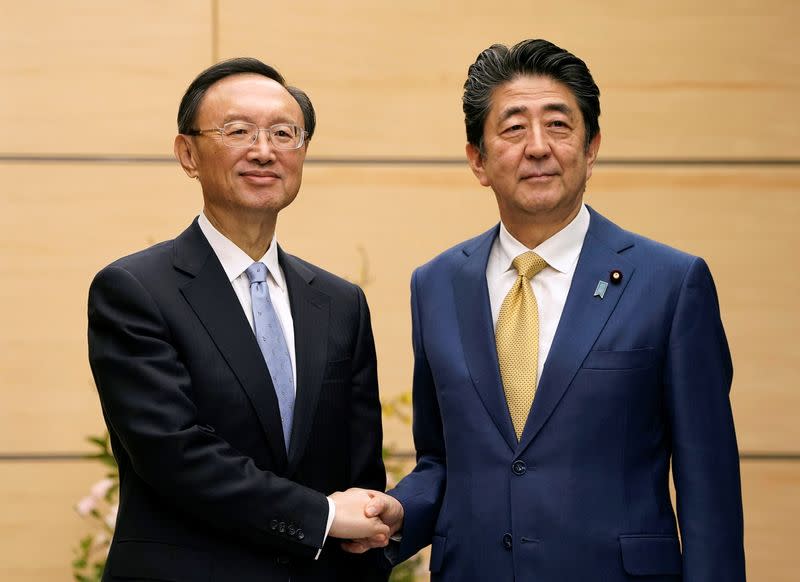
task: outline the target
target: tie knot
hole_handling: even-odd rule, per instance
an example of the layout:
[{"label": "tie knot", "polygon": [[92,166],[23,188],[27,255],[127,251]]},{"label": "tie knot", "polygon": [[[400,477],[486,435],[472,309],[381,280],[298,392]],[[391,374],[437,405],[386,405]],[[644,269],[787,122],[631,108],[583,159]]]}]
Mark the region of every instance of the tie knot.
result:
[{"label": "tie knot", "polygon": [[547,266],[547,262],[534,252],[525,252],[514,259],[512,264],[519,274],[529,280],[542,270]]},{"label": "tie knot", "polygon": [[265,264],[261,262],[256,262],[246,269],[246,273],[249,279],[251,285],[255,283],[262,283],[266,281],[266,277],[268,270]]}]

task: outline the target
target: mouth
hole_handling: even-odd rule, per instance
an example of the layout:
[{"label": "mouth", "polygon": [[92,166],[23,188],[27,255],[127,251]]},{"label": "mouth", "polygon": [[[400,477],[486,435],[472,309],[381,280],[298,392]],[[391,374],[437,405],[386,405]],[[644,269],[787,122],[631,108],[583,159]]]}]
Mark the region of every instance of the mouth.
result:
[{"label": "mouth", "polygon": [[240,172],[240,176],[249,181],[257,183],[269,183],[280,179],[280,175],[272,171],[264,170],[251,170],[251,171]]},{"label": "mouth", "polygon": [[537,172],[533,172],[524,175],[521,177],[521,181],[536,182],[544,182],[553,178],[558,174],[550,173]]}]

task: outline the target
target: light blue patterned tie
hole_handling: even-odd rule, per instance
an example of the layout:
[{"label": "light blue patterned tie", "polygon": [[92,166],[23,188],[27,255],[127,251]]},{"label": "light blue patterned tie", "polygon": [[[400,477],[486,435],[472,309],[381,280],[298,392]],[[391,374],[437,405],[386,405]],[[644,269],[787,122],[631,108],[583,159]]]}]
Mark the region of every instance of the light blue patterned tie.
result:
[{"label": "light blue patterned tie", "polygon": [[293,413],[295,395],[292,364],[283,331],[272,303],[266,281],[268,269],[264,263],[258,261],[245,270],[250,282],[255,335],[269,371],[279,404],[285,445],[288,453],[292,429]]}]

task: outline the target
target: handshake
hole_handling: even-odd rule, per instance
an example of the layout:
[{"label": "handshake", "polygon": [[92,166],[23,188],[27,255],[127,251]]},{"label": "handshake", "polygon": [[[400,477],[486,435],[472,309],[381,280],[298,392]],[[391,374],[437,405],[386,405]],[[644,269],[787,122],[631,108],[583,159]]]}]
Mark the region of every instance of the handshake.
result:
[{"label": "handshake", "polygon": [[388,546],[389,538],[402,527],[404,512],[402,505],[395,498],[378,491],[355,488],[351,488],[343,492],[336,492],[329,496],[336,506],[335,516],[329,532],[329,536],[343,539],[342,548],[350,553],[362,553],[372,548]]}]

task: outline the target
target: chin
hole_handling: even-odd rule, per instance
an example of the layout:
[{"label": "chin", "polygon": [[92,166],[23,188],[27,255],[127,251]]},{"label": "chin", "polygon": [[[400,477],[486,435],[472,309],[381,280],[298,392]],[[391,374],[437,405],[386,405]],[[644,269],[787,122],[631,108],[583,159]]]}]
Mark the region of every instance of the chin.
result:
[{"label": "chin", "polygon": [[243,193],[243,197],[247,204],[256,207],[274,207],[294,198],[282,190],[277,192],[275,189],[254,189]]},{"label": "chin", "polygon": [[556,210],[561,202],[554,193],[531,193],[525,196],[520,205],[521,207],[530,212],[548,212]]}]

